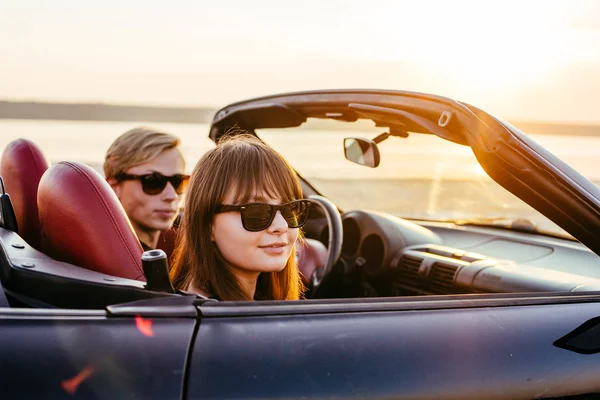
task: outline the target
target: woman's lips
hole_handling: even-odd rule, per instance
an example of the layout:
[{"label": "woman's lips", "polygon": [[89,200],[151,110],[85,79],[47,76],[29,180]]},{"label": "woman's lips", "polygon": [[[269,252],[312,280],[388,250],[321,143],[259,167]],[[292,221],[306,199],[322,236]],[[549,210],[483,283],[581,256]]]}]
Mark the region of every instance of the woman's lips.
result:
[{"label": "woman's lips", "polygon": [[273,255],[279,255],[284,253],[286,248],[287,244],[282,242],[277,242],[279,243],[275,243],[263,246],[259,246],[259,249],[260,248],[268,254]]}]

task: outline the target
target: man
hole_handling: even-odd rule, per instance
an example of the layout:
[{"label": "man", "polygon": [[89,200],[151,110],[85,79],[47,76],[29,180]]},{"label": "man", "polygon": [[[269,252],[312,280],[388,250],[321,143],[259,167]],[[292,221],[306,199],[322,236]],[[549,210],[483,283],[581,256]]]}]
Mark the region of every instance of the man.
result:
[{"label": "man", "polygon": [[104,169],[106,179],[113,189],[122,204],[145,252],[157,247],[161,232],[170,229],[178,213],[182,195],[189,180],[189,175],[185,175],[185,162],[179,148],[180,139],[176,136],[149,128],[139,127],[128,131],[115,140],[106,153]]}]

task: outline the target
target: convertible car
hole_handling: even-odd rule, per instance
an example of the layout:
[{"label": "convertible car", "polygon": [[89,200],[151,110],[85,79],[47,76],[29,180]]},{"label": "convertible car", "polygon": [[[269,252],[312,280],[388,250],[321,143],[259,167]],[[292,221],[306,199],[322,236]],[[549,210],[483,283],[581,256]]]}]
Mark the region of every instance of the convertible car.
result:
[{"label": "convertible car", "polygon": [[[268,96],[232,104],[216,112],[208,134],[215,142],[234,126],[248,130],[283,153],[303,176],[314,176],[311,182],[301,177],[305,196],[314,202],[305,230],[305,256],[300,261],[307,288],[306,299],[295,301],[221,302],[174,290],[167,276],[168,259],[176,231],[164,236],[162,249],[143,253],[117,198],[98,172],[81,162],[66,159],[49,167],[42,150],[28,140],[17,140],[3,150],[1,167],[0,284],[0,392],[3,398],[258,399],[366,398],[381,399],[477,399],[600,398],[600,208],[600,188],[511,125],[472,105],[442,97],[410,92],[371,90],[330,90]],[[420,160],[409,151],[412,142],[426,147],[435,142],[476,158],[486,183],[472,188],[445,186],[434,178],[432,187],[420,188],[418,179],[397,179],[400,172],[416,175],[431,168],[439,179],[444,153],[440,152],[440,163]],[[515,213],[481,219],[474,211],[497,201],[519,205]]]}]

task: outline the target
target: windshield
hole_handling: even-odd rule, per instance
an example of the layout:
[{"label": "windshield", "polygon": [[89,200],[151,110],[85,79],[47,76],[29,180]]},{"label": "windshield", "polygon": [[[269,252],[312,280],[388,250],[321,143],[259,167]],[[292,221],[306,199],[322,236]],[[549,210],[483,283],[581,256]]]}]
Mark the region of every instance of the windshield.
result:
[{"label": "windshield", "polygon": [[[345,137],[362,137],[371,139],[387,130],[364,121],[353,123],[333,121],[310,120],[306,125],[296,128],[261,130],[257,132],[263,140],[284,155],[302,176],[320,192],[331,199],[344,211],[355,209],[372,209],[411,219],[466,221],[473,220],[492,223],[497,220],[510,221],[518,219],[526,219],[534,223],[538,229],[562,236],[567,234],[562,229],[488,177],[469,148],[449,142],[432,135],[410,134],[408,138],[391,137],[378,144],[381,155],[381,164],[376,168],[369,168],[352,163],[344,158],[343,141]],[[594,175],[593,158],[594,149],[600,148],[600,138],[566,135],[533,135],[534,139],[543,145],[550,143],[549,150],[583,173],[589,179],[600,183],[600,176]]]}]

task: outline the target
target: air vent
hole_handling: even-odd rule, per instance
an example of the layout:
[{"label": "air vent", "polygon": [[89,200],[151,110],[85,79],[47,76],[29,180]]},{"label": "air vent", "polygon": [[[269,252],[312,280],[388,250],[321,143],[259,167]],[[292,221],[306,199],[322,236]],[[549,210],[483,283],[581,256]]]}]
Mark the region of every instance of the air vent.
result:
[{"label": "air vent", "polygon": [[457,267],[456,265],[451,265],[439,262],[435,262],[432,267],[429,277],[431,282],[429,288],[433,292],[441,294],[445,294],[454,293],[456,290],[453,285],[454,277],[456,273]]},{"label": "air vent", "polygon": [[403,285],[415,288],[418,288],[420,279],[418,271],[424,258],[421,258],[404,254],[400,259],[397,265],[399,283]]}]

